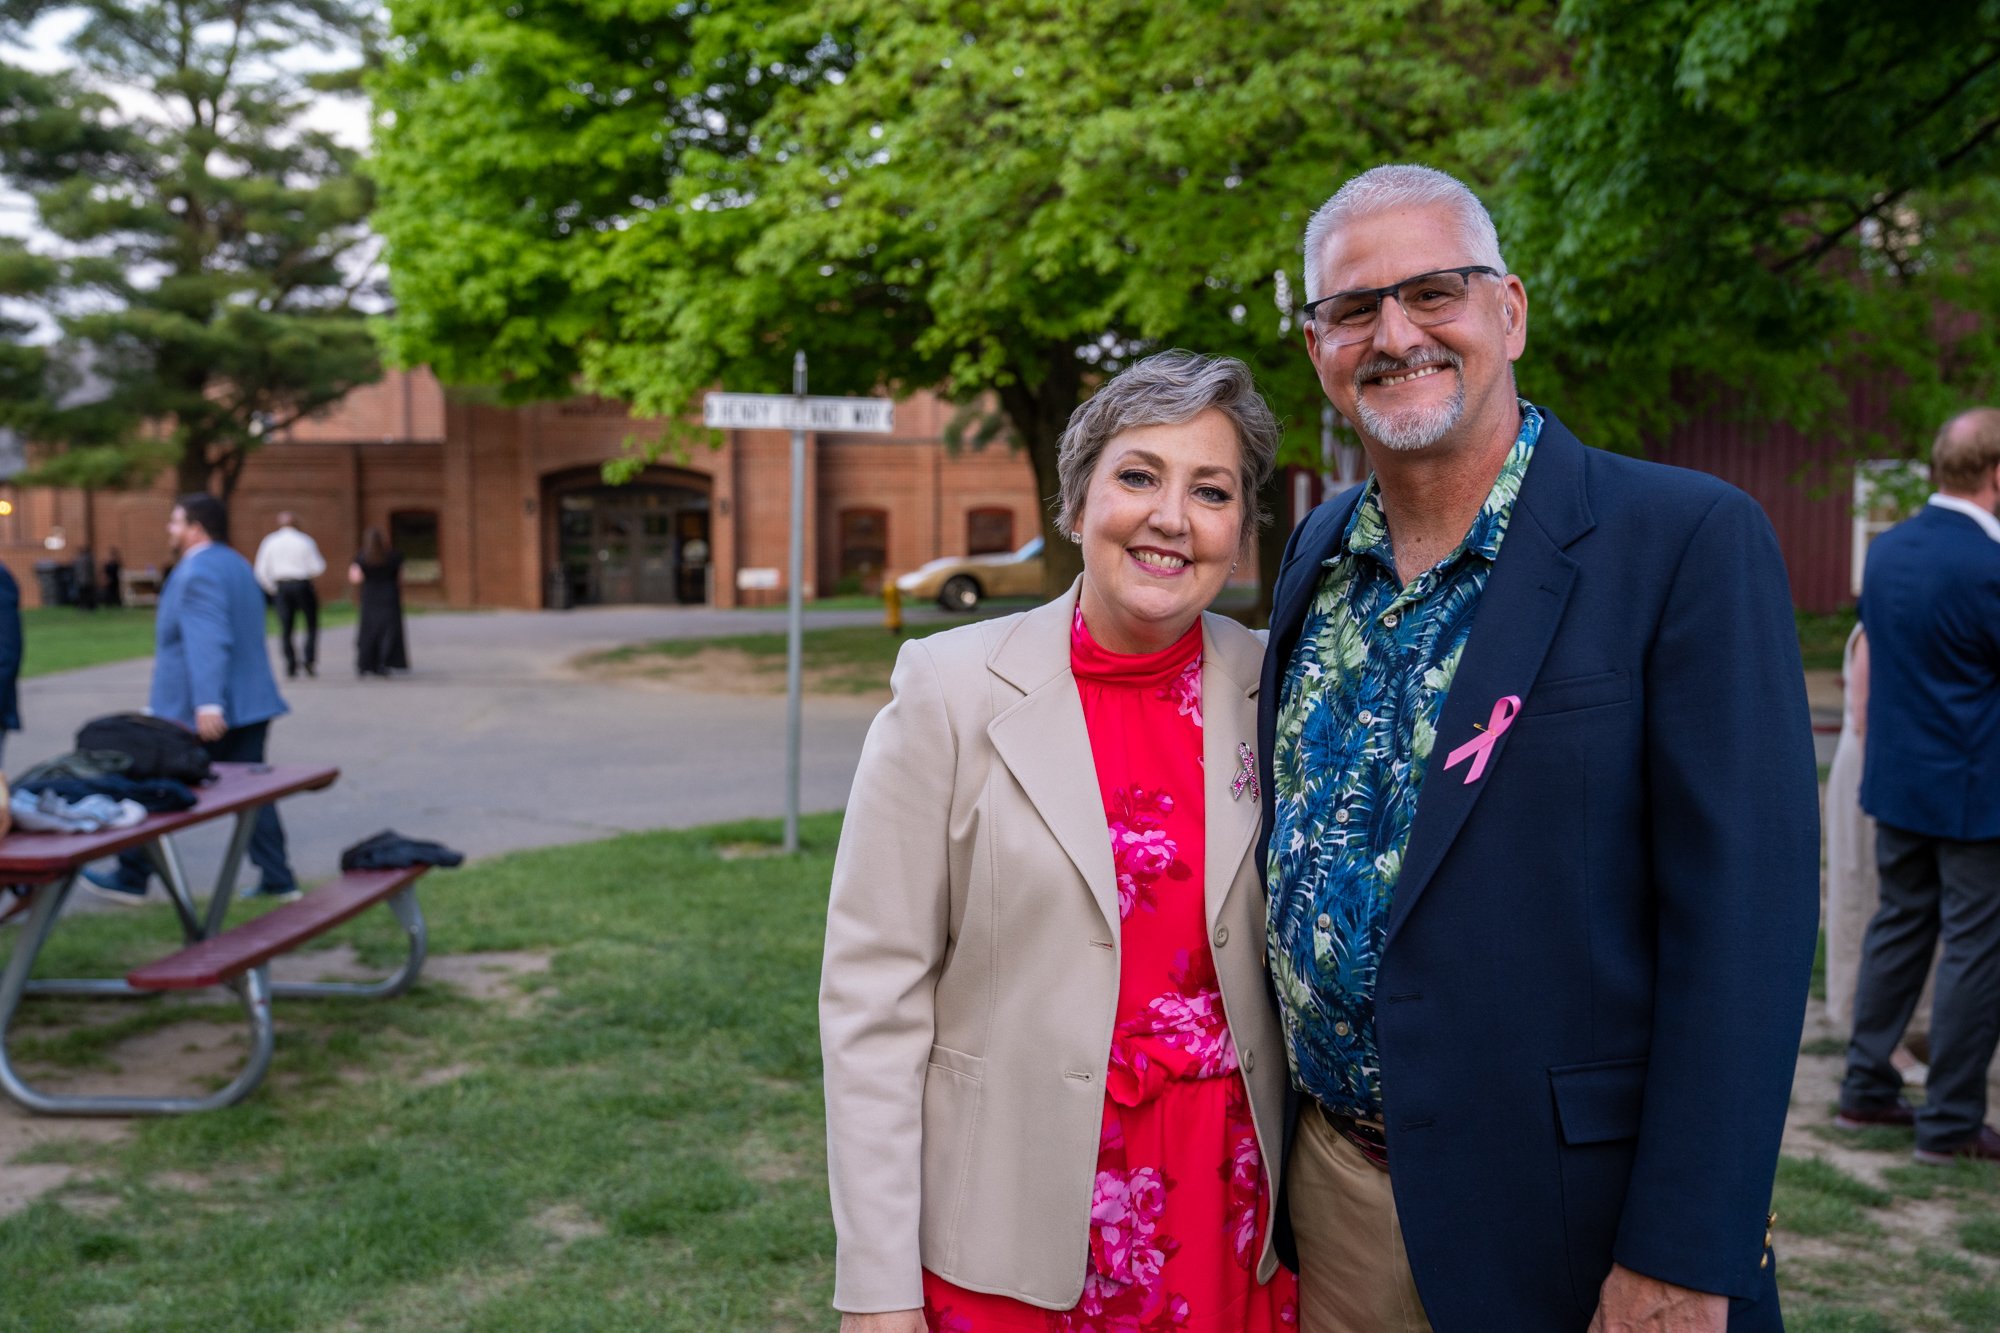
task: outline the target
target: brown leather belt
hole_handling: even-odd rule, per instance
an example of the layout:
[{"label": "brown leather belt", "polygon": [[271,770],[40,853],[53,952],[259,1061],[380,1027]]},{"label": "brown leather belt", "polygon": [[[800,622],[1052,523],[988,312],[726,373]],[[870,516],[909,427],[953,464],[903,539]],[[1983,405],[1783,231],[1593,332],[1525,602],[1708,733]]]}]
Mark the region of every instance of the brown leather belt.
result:
[{"label": "brown leather belt", "polygon": [[1388,1154],[1384,1124],[1379,1121],[1364,1120],[1332,1110],[1315,1100],[1313,1105],[1326,1123],[1345,1140],[1351,1144],[1375,1167],[1386,1173],[1388,1169]]}]

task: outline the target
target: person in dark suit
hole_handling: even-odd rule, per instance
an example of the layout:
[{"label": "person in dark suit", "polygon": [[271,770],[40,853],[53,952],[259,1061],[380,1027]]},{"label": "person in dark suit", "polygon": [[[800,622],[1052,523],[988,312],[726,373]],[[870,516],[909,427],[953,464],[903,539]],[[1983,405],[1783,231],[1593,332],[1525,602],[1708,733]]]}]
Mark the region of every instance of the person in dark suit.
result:
[{"label": "person in dark suit", "polygon": [[0,747],[4,747],[5,733],[20,730],[22,725],[18,706],[18,678],[22,660],[24,643],[20,610],[19,586],[10,571],[0,564]]},{"label": "person in dark suit", "polygon": [[[1939,1165],[1960,1157],[2000,1161],[2000,1134],[1986,1124],[1987,1070],[2000,1040],[2000,518],[2000,409],[1981,407],[1948,422],[1934,444],[1931,467],[1939,491],[1919,513],[1875,539],[1865,562],[1861,614],[1873,664],[1860,804],[1876,820],[1880,899],[1864,937],[1839,1123],[1850,1127],[1883,1124],[1914,1126],[1916,1160]],[[1912,1016],[1939,938],[1925,1103],[1913,1111],[1891,1058]]]},{"label": "person in dark suit", "polygon": [[1517,398],[1511,365],[1526,349],[1528,294],[1506,267],[1487,211],[1459,181],[1423,167],[1387,166],[1348,181],[1306,229],[1307,346],[1326,394],[1359,435],[1374,477],[1317,508],[1290,537],[1280,570],[1260,698],[1259,743],[1270,909],[1267,945],[1298,1098],[1289,1134],[1279,1247],[1301,1275],[1303,1333],[1781,1329],[1767,1211],[1802,1023],[1817,923],[1817,774],[1786,573],[1770,525],[1754,500],[1715,478],[1588,449],[1548,410]]},{"label": "person in dark suit", "polygon": [[[263,762],[271,720],[289,711],[275,684],[265,641],[265,598],[248,561],[227,545],[227,513],[222,501],[202,492],[183,496],[172,511],[167,528],[176,563],[161,592],[156,621],[156,650],[148,712],[195,730],[214,761]],[[265,805],[257,814],[247,852],[262,876],[255,895],[286,900],[298,894],[296,880],[288,862],[283,831],[274,808]],[[141,853],[125,853],[114,873],[85,872],[85,881],[115,899],[135,902],[146,895],[152,866]]]}]

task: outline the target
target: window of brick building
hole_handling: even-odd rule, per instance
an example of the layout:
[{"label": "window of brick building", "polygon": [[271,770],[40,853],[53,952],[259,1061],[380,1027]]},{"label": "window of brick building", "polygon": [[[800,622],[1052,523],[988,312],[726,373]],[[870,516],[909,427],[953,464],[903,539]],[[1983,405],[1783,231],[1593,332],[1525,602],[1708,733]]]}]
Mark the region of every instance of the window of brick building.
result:
[{"label": "window of brick building", "polygon": [[1014,514],[1009,508],[974,508],[967,513],[967,554],[972,555],[992,554],[1011,552],[1014,548]]},{"label": "window of brick building", "polygon": [[389,545],[403,556],[403,579],[409,583],[437,583],[442,578],[438,536],[438,515],[435,511],[395,511],[389,518]]},{"label": "window of brick building", "polygon": [[839,581],[841,592],[879,592],[886,563],[888,512],[878,508],[843,509],[839,515]]}]

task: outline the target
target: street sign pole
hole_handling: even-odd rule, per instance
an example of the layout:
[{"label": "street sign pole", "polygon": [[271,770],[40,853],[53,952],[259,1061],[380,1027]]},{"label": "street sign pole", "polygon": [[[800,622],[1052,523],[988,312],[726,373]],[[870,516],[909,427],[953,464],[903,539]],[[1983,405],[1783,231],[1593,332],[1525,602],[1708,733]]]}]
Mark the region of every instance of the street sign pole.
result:
[{"label": "street sign pole", "polygon": [[[791,430],[790,476],[791,484],[787,648],[787,784],[783,849],[788,855],[798,852],[801,774],[803,585],[806,499],[805,438],[808,430],[836,434],[894,434],[893,401],[875,398],[811,397],[807,395],[807,359],[804,350],[795,352],[793,394],[708,393],[704,400],[704,423],[717,430]],[[775,586],[776,569],[753,571],[770,575],[773,582],[756,586]],[[739,586],[754,586],[740,580],[752,571],[739,569]]]},{"label": "street sign pole", "polygon": [[[799,852],[802,714],[802,651],[804,532],[805,522],[805,431],[801,425],[792,430],[790,466],[791,485],[787,649],[787,783],[783,849],[787,856]],[[807,388],[807,358],[804,349],[795,353],[793,391],[803,409]]]}]

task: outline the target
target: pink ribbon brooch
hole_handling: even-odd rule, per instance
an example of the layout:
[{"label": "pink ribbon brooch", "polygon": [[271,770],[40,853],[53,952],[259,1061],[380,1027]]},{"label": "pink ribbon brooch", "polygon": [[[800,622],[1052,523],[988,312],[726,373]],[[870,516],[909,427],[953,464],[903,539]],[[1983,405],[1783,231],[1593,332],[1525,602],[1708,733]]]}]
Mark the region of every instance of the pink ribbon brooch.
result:
[{"label": "pink ribbon brooch", "polygon": [[1231,790],[1233,800],[1240,798],[1247,789],[1252,800],[1260,800],[1260,792],[1253,752],[1246,743],[1238,743],[1237,750],[1239,761],[1239,770],[1232,783]]},{"label": "pink ribbon brooch", "polygon": [[1481,734],[1450,752],[1444,767],[1448,771],[1468,759],[1472,761],[1463,781],[1468,786],[1482,776],[1493,748],[1499,739],[1510,727],[1520,708],[1521,698],[1510,694],[1497,701],[1486,725],[1474,724]]}]

